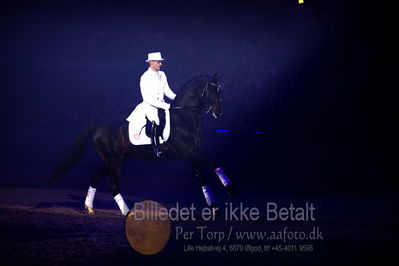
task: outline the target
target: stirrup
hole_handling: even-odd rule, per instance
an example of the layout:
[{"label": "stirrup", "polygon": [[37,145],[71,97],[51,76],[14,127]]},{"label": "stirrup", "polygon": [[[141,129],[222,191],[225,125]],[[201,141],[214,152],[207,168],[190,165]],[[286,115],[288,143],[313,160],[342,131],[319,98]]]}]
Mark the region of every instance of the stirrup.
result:
[{"label": "stirrup", "polygon": [[158,147],[156,147],[153,149],[155,157],[160,158],[163,153],[163,151]]}]

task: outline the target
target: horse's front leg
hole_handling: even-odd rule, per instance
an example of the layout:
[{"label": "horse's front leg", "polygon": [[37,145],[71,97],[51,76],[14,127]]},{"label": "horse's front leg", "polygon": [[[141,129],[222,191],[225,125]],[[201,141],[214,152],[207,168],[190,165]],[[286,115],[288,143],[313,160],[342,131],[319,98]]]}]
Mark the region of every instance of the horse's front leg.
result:
[{"label": "horse's front leg", "polygon": [[201,184],[202,190],[207,203],[215,212],[217,208],[216,203],[213,197],[212,191],[208,185],[205,177],[202,172],[202,167],[207,166],[214,170],[217,175],[224,186],[230,195],[231,196],[236,196],[236,192],[232,182],[223,171],[221,167],[216,163],[211,161],[197,153],[192,153],[187,155],[186,159],[190,162],[194,171],[195,176],[197,177]]},{"label": "horse's front leg", "polygon": [[233,197],[237,195],[235,188],[232,182],[231,181],[224,172],[222,168],[220,167],[215,167],[217,168],[212,168],[215,172],[219,178],[221,182],[226,189],[228,191],[229,195]]},{"label": "horse's front leg", "polygon": [[224,172],[220,165],[216,163],[205,158],[202,157],[198,160],[200,160],[202,164],[207,166],[213,170],[214,170],[219,179],[223,185],[226,189],[230,196],[235,197],[233,196],[237,196],[237,193],[233,184],[231,181]]},{"label": "horse's front leg", "polygon": [[201,166],[191,162],[195,177],[199,180],[207,205],[211,207],[216,207],[216,202],[214,198],[213,194],[209,186],[201,168]]}]

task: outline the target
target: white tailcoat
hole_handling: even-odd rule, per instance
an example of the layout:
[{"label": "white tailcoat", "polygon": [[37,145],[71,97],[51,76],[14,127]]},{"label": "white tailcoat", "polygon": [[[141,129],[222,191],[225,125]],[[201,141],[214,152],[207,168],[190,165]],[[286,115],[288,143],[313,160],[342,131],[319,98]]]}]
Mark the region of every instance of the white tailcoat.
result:
[{"label": "white tailcoat", "polygon": [[[153,71],[150,67],[146,72],[144,72],[140,79],[140,88],[143,100],[144,101],[138,105],[142,105],[136,107],[137,111],[146,113],[144,114],[151,122],[155,121],[158,126],[159,122],[158,112],[157,108],[167,109],[168,105],[163,98],[165,94],[169,99],[173,100],[177,96],[170,88],[168,84],[166,74],[162,71]],[[126,120],[131,122],[133,111]]]}]

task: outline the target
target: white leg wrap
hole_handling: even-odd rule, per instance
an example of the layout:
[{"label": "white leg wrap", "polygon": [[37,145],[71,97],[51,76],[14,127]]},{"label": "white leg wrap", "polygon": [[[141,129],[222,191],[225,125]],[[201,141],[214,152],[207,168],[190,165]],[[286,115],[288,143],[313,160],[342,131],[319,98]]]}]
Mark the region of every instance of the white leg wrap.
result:
[{"label": "white leg wrap", "polygon": [[129,209],[123,198],[121,194],[117,194],[114,198],[120,209],[123,215],[126,216],[129,211]]},{"label": "white leg wrap", "polygon": [[225,174],[222,169],[222,168],[218,167],[220,168],[215,169],[215,172],[218,176],[220,180],[225,187],[230,184],[231,184],[231,182],[227,176]]},{"label": "white leg wrap", "polygon": [[208,206],[210,206],[214,205],[215,201],[213,197],[212,191],[211,190],[209,186],[203,186],[202,189],[204,195]]},{"label": "white leg wrap", "polygon": [[91,185],[88,190],[87,195],[85,201],[86,206],[90,208],[93,208],[93,204],[94,198],[96,191],[96,189],[91,187]]}]

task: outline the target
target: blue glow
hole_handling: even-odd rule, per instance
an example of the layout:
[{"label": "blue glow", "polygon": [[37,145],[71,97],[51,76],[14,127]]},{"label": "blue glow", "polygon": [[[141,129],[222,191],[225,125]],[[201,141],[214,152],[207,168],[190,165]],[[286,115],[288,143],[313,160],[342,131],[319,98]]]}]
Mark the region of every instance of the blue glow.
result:
[{"label": "blue glow", "polygon": [[216,130],[216,132],[226,133],[230,133],[230,130]]},{"label": "blue glow", "polygon": [[253,133],[258,134],[262,134],[264,133],[260,131],[256,131]]}]

